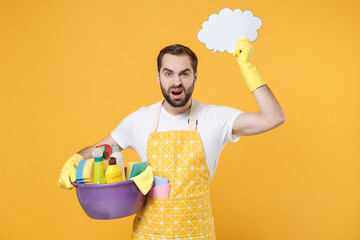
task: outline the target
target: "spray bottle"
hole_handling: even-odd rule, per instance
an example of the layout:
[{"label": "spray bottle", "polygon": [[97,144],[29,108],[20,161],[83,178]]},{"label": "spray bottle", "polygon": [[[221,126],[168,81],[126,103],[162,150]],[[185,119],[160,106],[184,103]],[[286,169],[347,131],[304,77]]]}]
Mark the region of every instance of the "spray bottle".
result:
[{"label": "spray bottle", "polygon": [[123,175],[122,173],[122,181],[124,181],[126,180],[125,176],[124,165],[124,161],[122,153],[121,153],[118,145],[117,144],[113,144],[112,147],[112,152],[111,157],[115,157],[116,158],[116,162],[118,166],[119,166],[122,171]]},{"label": "spray bottle", "polygon": [[98,147],[100,148],[95,148],[93,152],[93,156],[95,157],[94,166],[94,173],[93,184],[105,184],[107,183],[106,180],[104,173],[104,168],[103,155],[105,148],[106,147]]}]

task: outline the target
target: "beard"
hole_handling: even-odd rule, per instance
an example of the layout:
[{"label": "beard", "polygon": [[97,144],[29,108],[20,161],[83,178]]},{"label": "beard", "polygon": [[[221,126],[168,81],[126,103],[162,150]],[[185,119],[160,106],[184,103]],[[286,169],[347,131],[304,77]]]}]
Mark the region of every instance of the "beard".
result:
[{"label": "beard", "polygon": [[[170,87],[170,88],[166,90],[162,85],[160,81],[160,84],[161,90],[164,97],[167,102],[173,107],[182,107],[186,105],[190,99],[192,95],[194,88],[195,80],[192,85],[189,88],[185,89],[185,88],[182,84],[177,87]],[[172,88],[173,89],[182,89],[183,92],[185,96],[185,98],[181,99],[173,99],[170,97]]]}]

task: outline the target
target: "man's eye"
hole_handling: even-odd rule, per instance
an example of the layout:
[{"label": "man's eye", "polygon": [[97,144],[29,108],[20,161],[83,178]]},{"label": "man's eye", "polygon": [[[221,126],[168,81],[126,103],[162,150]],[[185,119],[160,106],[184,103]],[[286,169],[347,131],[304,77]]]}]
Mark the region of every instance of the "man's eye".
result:
[{"label": "man's eye", "polygon": [[188,76],[188,73],[182,73],[183,76]]},{"label": "man's eye", "polygon": [[165,76],[171,76],[171,73],[167,72],[166,74],[165,72]]}]

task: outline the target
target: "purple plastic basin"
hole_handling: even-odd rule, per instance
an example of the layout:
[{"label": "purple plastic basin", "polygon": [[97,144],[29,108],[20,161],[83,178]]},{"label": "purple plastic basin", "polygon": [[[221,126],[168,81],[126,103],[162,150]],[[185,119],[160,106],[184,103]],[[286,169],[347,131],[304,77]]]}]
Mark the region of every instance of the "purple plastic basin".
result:
[{"label": "purple plastic basin", "polygon": [[132,179],[118,183],[104,184],[90,184],[72,183],[76,188],[78,199],[83,209],[90,218],[97,219],[114,219],[129,216],[138,212],[142,207],[146,199],[146,196],[142,194]]}]

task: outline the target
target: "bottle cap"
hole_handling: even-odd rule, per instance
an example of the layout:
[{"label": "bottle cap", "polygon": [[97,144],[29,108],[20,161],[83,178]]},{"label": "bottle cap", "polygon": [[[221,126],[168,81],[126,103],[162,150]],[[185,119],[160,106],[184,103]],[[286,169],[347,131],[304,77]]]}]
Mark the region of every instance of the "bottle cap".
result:
[{"label": "bottle cap", "polygon": [[116,165],[116,158],[112,157],[110,157],[109,164],[110,165]]},{"label": "bottle cap", "polygon": [[116,143],[112,145],[112,152],[120,152],[120,151],[119,147]]}]

